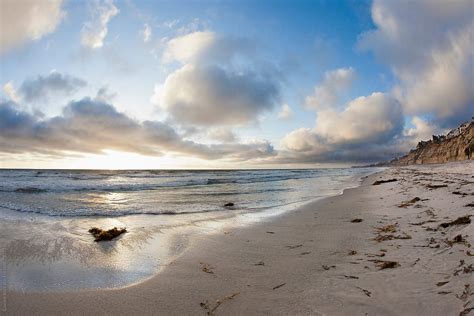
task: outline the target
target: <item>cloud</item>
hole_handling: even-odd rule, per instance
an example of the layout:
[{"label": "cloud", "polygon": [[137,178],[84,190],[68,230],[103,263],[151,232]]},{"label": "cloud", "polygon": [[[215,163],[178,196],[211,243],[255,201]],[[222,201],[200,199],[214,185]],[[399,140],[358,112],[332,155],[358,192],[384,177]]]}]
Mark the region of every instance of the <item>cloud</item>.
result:
[{"label": "cloud", "polygon": [[227,63],[235,56],[239,54],[246,55],[251,55],[255,52],[256,46],[255,42],[249,39],[237,37],[227,37],[219,36],[215,33],[211,31],[197,31],[171,39],[166,43],[162,58],[163,62],[166,63],[177,61],[183,64],[190,63],[203,63],[207,62],[214,63],[223,62]]},{"label": "cloud", "polygon": [[[34,78],[30,78],[24,81],[16,93],[12,94],[15,91],[13,85],[6,88],[10,91],[10,97],[14,102],[20,103],[20,100],[27,102],[34,102],[40,100],[47,100],[50,96],[57,95],[67,96],[71,95],[81,88],[87,85],[85,81],[79,78],[65,74],[63,74],[56,72],[51,72],[50,74],[45,76],[39,75]],[[11,96],[16,95],[16,101]]]},{"label": "cloud", "polygon": [[397,135],[401,132],[404,125],[404,120],[401,107],[398,101],[382,93],[377,92],[367,96],[359,97],[349,102],[347,106],[342,112],[336,111],[331,109],[319,112],[317,117],[315,131],[319,135],[324,136],[330,144],[359,144],[368,142],[375,143],[385,142]]},{"label": "cloud", "polygon": [[423,140],[427,140],[431,139],[432,135],[445,134],[450,130],[442,129],[438,126],[422,118],[417,116],[413,116],[410,121],[411,121],[411,126],[406,127],[403,132],[403,139],[404,141],[401,145],[404,150],[402,151],[406,152],[415,147],[419,141]]},{"label": "cloud", "polygon": [[271,63],[259,63],[255,60],[256,42],[246,38],[219,35],[213,31],[195,31],[165,41],[162,57],[162,63],[178,62],[181,67],[169,74],[164,83],[156,83],[151,101],[165,111],[172,121],[186,127],[206,127],[240,126],[257,121],[262,113],[272,110],[279,99],[279,84],[281,80],[281,75]]},{"label": "cloud", "polygon": [[11,102],[0,102],[0,152],[7,153],[37,153],[61,156],[66,156],[72,153],[101,153],[105,150],[112,150],[137,153],[156,156],[166,152],[188,155],[206,159],[220,159],[243,160],[264,158],[275,155],[273,148],[267,141],[260,141],[243,144],[224,144],[206,145],[183,139],[171,126],[159,121],[147,121],[139,122],[117,111],[114,106],[101,101],[85,98],[81,100],[70,102],[63,110],[62,115],[50,118],[42,119],[25,111],[21,111]]},{"label": "cloud", "polygon": [[20,97],[19,97],[17,92],[13,84],[13,82],[9,81],[11,82],[7,82],[3,87],[3,90],[9,99],[16,103],[20,103],[21,101]]},{"label": "cloud", "polygon": [[119,13],[118,8],[114,4],[112,0],[96,0],[93,8],[92,8],[90,20],[84,23],[82,30],[81,37],[81,44],[92,49],[97,49],[102,47],[106,36],[108,32],[108,23],[113,17]]},{"label": "cloud", "polygon": [[367,96],[359,97],[349,102],[345,108],[341,111],[330,109],[323,110],[318,113],[315,127],[311,129],[301,128],[290,133],[282,139],[282,146],[288,151],[281,154],[282,159],[290,157],[295,161],[306,162],[327,162],[332,160],[353,161],[373,161],[379,159],[386,159],[400,153],[399,142],[399,136],[403,130],[404,122],[401,106],[397,100],[385,94],[377,92]]},{"label": "cloud", "polygon": [[278,118],[284,120],[288,120],[292,118],[293,117],[293,113],[292,109],[287,105],[289,104],[283,104],[279,113],[278,114]]},{"label": "cloud", "polygon": [[358,45],[362,50],[371,50],[380,61],[390,66],[399,82],[394,89],[395,94],[403,104],[405,112],[410,115],[433,115],[435,123],[452,127],[471,115],[474,102],[474,49],[474,20],[472,16],[473,5],[471,0],[446,1],[438,0],[404,1],[388,1],[374,0],[372,7],[372,18],[377,28],[361,35]]},{"label": "cloud", "polygon": [[326,72],[322,83],[314,88],[314,93],[305,99],[305,103],[308,108],[315,109],[321,109],[336,106],[340,99],[340,95],[350,87],[355,77],[355,72],[353,68],[342,68]]},{"label": "cloud", "polygon": [[233,143],[237,141],[237,137],[233,132],[231,129],[225,128],[213,128],[208,131],[207,134],[208,137],[214,140],[225,143]]},{"label": "cloud", "polygon": [[180,23],[180,20],[178,19],[173,19],[175,20],[166,21],[162,23],[162,27],[169,28],[167,29],[172,29]]},{"label": "cloud", "polygon": [[278,82],[272,77],[248,71],[244,72],[238,72],[225,69],[219,66],[200,66],[187,64],[168,76],[162,87],[155,87],[155,95],[152,100],[158,101],[160,106],[176,121],[180,123],[203,126],[218,125],[242,125],[256,120],[259,114],[272,109],[279,97],[279,91]]},{"label": "cloud", "polygon": [[323,138],[316,134],[313,129],[305,128],[299,128],[289,133],[283,138],[281,142],[283,147],[293,152],[311,152],[317,154],[319,154],[330,151],[330,147],[325,143]]},{"label": "cloud", "polygon": [[109,90],[110,89],[106,86],[103,87],[98,90],[98,91],[94,100],[105,103],[110,102],[118,95],[114,92]]},{"label": "cloud", "polygon": [[142,37],[144,42],[146,43],[150,41],[152,36],[152,31],[151,27],[147,24],[145,24],[143,30],[141,32]]},{"label": "cloud", "polygon": [[55,30],[65,16],[65,12],[62,9],[63,0],[38,1],[30,0],[14,1],[16,0],[6,0],[1,2],[0,18],[1,16],[0,39],[0,55],[14,48],[22,45],[29,41],[36,41]]},{"label": "cloud", "polygon": [[200,58],[209,48],[215,41],[216,36],[214,32],[206,31],[200,32],[195,32],[178,37],[172,39],[167,42],[163,55],[163,62],[168,63],[174,61],[178,61],[182,63],[193,62]]}]

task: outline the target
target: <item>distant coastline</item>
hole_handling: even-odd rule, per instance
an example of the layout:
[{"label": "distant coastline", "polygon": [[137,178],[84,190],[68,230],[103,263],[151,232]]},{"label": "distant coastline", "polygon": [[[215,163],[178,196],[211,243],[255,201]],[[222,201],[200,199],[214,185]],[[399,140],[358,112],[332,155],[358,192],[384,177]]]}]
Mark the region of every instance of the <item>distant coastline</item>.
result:
[{"label": "distant coastline", "polygon": [[427,164],[437,164],[457,161],[472,160],[474,155],[474,117],[469,121],[464,123],[449,132],[445,135],[433,135],[431,140],[424,141],[420,141],[415,149],[413,149],[407,154],[401,157],[394,158],[393,160],[386,162],[382,162],[364,166],[361,167],[378,167],[401,166]]}]

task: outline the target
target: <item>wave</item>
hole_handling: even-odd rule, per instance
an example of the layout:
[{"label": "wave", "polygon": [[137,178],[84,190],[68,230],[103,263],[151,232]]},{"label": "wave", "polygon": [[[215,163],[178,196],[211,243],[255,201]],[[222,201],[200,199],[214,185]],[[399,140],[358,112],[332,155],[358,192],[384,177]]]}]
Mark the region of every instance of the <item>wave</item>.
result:
[{"label": "wave", "polygon": [[34,187],[20,187],[15,189],[14,192],[19,193],[39,193],[48,192],[46,191],[48,190]]},{"label": "wave", "polygon": [[230,177],[198,177],[198,175],[174,177],[164,176],[154,177],[150,175],[144,176],[133,175],[130,179],[121,175],[117,178],[105,180],[97,176],[83,175],[79,177],[75,177],[68,176],[67,181],[62,181],[58,179],[43,179],[39,180],[33,179],[27,179],[19,181],[16,177],[13,181],[4,180],[0,187],[0,192],[31,193],[54,192],[58,193],[77,192],[131,192],[153,190],[194,187],[201,186],[241,185],[259,183],[294,180],[316,177],[315,173],[300,173],[287,172],[280,174],[267,174],[260,172],[260,174],[235,174]]},{"label": "wave", "polygon": [[[222,212],[229,211],[229,209],[222,206],[218,207],[194,211],[194,210],[185,211],[177,210],[173,211],[169,210],[151,211],[153,210],[135,210],[131,209],[127,210],[121,210],[107,211],[88,208],[66,209],[61,209],[41,208],[22,206],[18,206],[11,203],[0,203],[0,208],[7,209],[13,211],[38,214],[56,217],[117,217],[133,215],[179,215],[194,214],[216,212]],[[231,210],[233,211],[238,210],[243,211],[248,210],[251,208],[240,207]]]}]

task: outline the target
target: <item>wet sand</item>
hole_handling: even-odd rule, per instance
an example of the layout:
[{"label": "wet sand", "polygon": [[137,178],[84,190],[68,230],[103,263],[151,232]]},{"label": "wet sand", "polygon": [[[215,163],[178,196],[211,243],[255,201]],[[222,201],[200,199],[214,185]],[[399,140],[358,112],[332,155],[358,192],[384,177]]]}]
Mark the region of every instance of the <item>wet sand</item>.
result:
[{"label": "wet sand", "polygon": [[[202,315],[211,314],[234,315],[238,314],[363,315],[452,315],[474,313],[474,234],[474,224],[461,220],[459,224],[439,226],[467,215],[470,222],[474,220],[474,188],[474,162],[439,165],[395,168],[368,177],[359,188],[345,190],[344,194],[311,203],[302,208],[247,227],[229,228],[214,234],[203,234],[192,239],[186,250],[152,278],[138,284],[118,289],[28,293],[6,292],[6,312],[11,315],[38,314],[120,314]],[[395,181],[373,185],[374,181],[390,179]]]}]

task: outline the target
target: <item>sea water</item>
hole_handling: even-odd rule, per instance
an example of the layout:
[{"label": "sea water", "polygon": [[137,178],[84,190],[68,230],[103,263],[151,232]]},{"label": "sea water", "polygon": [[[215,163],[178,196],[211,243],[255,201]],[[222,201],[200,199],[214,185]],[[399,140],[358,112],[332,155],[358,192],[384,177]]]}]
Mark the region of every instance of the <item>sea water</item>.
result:
[{"label": "sea water", "polygon": [[[329,168],[325,169],[259,170],[0,170],[0,231],[3,273],[0,286],[17,291],[37,291],[71,289],[123,287],[144,280],[160,271],[172,258],[180,254],[192,238],[200,234],[217,233],[225,227],[248,225],[281,213],[296,211],[301,205],[323,197],[340,194],[346,188],[357,186],[363,176],[378,170],[374,168]],[[104,228],[127,227],[128,232],[112,242],[96,243],[87,230],[93,226]]]}]

